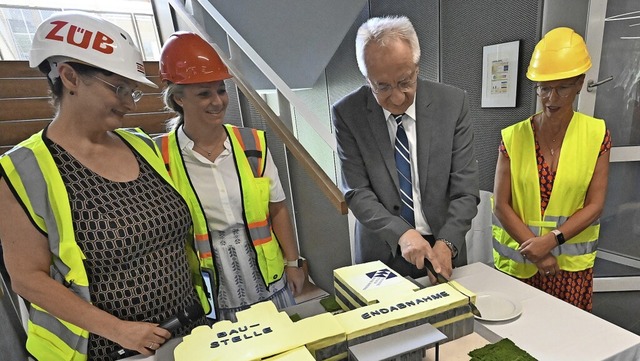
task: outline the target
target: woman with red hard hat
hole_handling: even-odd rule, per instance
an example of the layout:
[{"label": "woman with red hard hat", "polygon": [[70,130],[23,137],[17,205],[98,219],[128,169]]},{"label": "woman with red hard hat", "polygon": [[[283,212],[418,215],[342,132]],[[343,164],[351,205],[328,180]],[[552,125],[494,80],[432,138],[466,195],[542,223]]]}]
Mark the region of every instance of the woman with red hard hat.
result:
[{"label": "woman with red hard hat", "polygon": [[231,78],[227,68],[210,44],[195,33],[176,32],[163,45],[160,62],[160,73],[167,86],[164,91],[165,105],[179,114],[168,125],[170,132],[156,139],[176,187],[190,204],[201,267],[212,274],[210,288],[216,292],[220,319],[236,320],[235,313],[261,301],[272,300],[279,309],[295,304],[292,294],[299,293],[306,279],[278,174],[266,144],[264,131],[225,124],[224,118],[229,100],[224,80]]},{"label": "woman with red hard hat", "polygon": [[495,219],[493,227],[494,245],[494,259],[496,268],[580,308],[588,311],[592,310],[593,270],[599,232],[599,219],[605,200],[611,143],[610,134],[603,121],[572,110],[574,101],[584,85],[585,73],[591,66],[591,61],[584,39],[570,28],[562,27],[549,31],[535,47],[526,76],[536,83],[535,88],[542,106],[542,111],[525,120],[502,130],[502,138],[496,172],[494,193],[495,205]]},{"label": "woman with red hard hat", "polygon": [[141,54],[125,31],[105,20],[84,12],[60,12],[45,20],[36,30],[30,54],[30,66],[39,68],[47,76],[56,113],[50,124],[0,157],[0,237],[13,289],[30,303],[26,349],[38,360],[109,360],[130,350],[151,356],[172,334],[157,325],[188,309],[194,309],[193,324],[170,329],[176,336],[186,335],[194,325],[207,323],[203,313],[196,310],[208,307],[193,245],[188,243],[191,218],[185,201],[174,188],[153,140],[139,129],[122,129],[125,114],[133,108],[142,95],[137,84],[155,85],[146,78]]}]

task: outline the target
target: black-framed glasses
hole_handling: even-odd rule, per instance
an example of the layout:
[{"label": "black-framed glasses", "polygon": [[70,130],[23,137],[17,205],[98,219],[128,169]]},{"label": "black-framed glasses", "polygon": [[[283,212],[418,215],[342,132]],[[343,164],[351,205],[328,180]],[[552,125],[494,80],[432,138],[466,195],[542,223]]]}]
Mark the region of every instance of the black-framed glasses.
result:
[{"label": "black-framed glasses", "polygon": [[553,87],[551,86],[536,85],[535,87],[536,93],[539,97],[544,98],[550,97],[554,89],[559,97],[565,98],[569,96],[575,92],[574,86],[578,83],[577,81],[572,84],[568,85],[561,85]]},{"label": "black-framed glasses", "polygon": [[129,95],[131,97],[134,103],[139,101],[143,97],[143,92],[137,89],[132,89],[128,87],[124,86],[116,86],[101,78],[93,75],[93,78],[97,79],[109,86],[112,87],[116,95],[122,99],[126,99]]},{"label": "black-framed glasses", "polygon": [[395,86],[388,84],[384,83],[380,84],[375,83],[370,80],[369,81],[372,91],[376,94],[383,96],[387,96],[391,94],[394,88],[396,88],[403,93],[406,93],[412,90],[417,81],[417,69],[410,75],[410,79],[403,80],[398,82]]}]

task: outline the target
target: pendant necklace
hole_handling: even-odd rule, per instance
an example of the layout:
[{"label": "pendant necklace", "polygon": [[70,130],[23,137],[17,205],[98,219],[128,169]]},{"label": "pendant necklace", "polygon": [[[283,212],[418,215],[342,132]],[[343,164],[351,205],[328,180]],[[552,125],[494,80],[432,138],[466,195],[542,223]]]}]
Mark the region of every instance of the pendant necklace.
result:
[{"label": "pendant necklace", "polygon": [[[567,130],[561,128],[554,136],[552,140],[551,141],[551,145],[552,143],[553,147],[548,144],[546,140],[545,139],[545,143],[550,152],[551,156],[554,157],[556,152],[559,148],[555,143],[556,143],[556,138],[560,137],[561,138],[565,137],[564,136],[564,132]],[[542,119],[540,119],[540,125],[542,129]]]},{"label": "pendant necklace", "polygon": [[[549,149],[552,156],[553,157],[555,156],[555,152],[554,148],[548,146]],[[555,139],[554,140],[553,138],[552,143],[555,143]]]},{"label": "pendant necklace", "polygon": [[198,145],[199,144],[194,143],[195,147],[196,147],[202,150],[207,153],[207,156],[210,157],[213,151],[209,151]]}]

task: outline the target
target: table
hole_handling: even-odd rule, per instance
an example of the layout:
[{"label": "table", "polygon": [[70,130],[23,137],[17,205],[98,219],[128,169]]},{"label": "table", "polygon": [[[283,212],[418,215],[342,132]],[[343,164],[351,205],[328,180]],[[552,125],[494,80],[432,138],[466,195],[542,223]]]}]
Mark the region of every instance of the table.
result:
[{"label": "table", "polygon": [[[522,304],[523,310],[522,315],[516,319],[506,322],[480,322],[483,326],[503,338],[507,338],[539,360],[597,360],[618,361],[640,360],[640,337],[592,314],[582,310],[481,263],[476,263],[454,269],[452,278],[474,293],[487,292],[500,292],[506,294]],[[428,282],[428,278],[417,280],[425,286]]]},{"label": "table", "polygon": [[[454,269],[452,279],[475,293],[488,292],[498,292],[507,294],[514,300],[522,303],[523,311],[518,318],[505,322],[480,322],[480,327],[484,327],[501,338],[507,338],[539,360],[576,360],[585,361],[592,360],[621,361],[640,360],[640,337],[609,322],[560,300],[481,263],[476,263]],[[316,300],[300,305],[312,313],[323,312]],[[165,361],[173,357],[147,357],[137,356],[126,360]],[[176,340],[172,340],[158,352],[158,356],[172,354],[168,349],[175,346]],[[428,285],[428,277],[416,280],[423,285]],[[302,317],[308,317],[304,312],[300,311]],[[459,342],[455,339],[451,344]],[[494,342],[498,340],[488,340]]]}]

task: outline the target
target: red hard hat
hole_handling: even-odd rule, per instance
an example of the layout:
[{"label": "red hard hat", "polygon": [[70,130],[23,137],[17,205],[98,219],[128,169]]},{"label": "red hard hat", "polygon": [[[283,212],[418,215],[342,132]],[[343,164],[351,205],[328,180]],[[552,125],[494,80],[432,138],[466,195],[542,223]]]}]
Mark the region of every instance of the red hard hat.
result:
[{"label": "red hard hat", "polygon": [[203,83],[224,80],[232,77],[229,73],[228,69],[210,44],[198,35],[194,33],[181,31],[173,33],[166,42],[162,48],[159,64],[161,79],[177,84],[186,84]]}]

